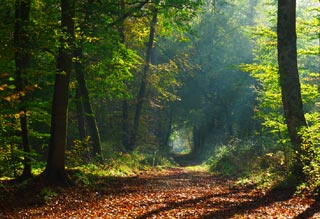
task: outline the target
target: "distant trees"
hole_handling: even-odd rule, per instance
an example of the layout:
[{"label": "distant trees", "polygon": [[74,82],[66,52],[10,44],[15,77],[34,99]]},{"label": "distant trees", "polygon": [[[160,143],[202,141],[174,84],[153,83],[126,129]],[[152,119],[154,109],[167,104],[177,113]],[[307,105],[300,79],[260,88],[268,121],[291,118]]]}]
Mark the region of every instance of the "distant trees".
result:
[{"label": "distant trees", "polygon": [[28,127],[27,97],[28,87],[28,72],[30,65],[31,48],[30,47],[30,35],[31,33],[29,24],[30,20],[30,8],[31,2],[28,0],[15,0],[15,17],[14,40],[14,48],[15,70],[15,77],[16,91],[19,98],[18,108],[19,112],[18,113],[20,121],[20,130],[21,142],[22,148],[24,152],[23,165],[23,169],[22,178],[31,178],[31,161],[29,153],[31,152],[29,136]]},{"label": "distant trees", "polygon": [[[15,174],[30,176],[32,162],[43,161],[48,149],[47,167],[43,174],[51,182],[68,183],[68,178],[65,173],[65,150],[75,149],[74,145],[85,145],[84,151],[91,151],[87,158],[108,156],[105,151],[121,151],[127,153],[137,150],[150,153],[161,151],[162,155],[170,152],[170,141],[181,132],[188,143],[193,143],[193,154],[203,156],[217,145],[240,139],[256,138],[255,133],[277,139],[287,154],[298,150],[305,137],[297,131],[307,124],[303,117],[302,102],[314,125],[316,108],[315,101],[319,100],[317,71],[318,64],[310,54],[317,55],[318,47],[314,45],[315,37],[318,45],[317,20],[297,19],[297,31],[301,36],[298,42],[298,55],[294,53],[296,40],[294,30],[293,15],[293,5],[287,7],[288,1],[279,1],[279,14],[290,12],[290,16],[278,16],[278,43],[276,28],[276,4],[253,0],[219,1],[147,1],[143,0],[95,1],[54,0],[40,1],[5,0],[0,11],[1,44],[0,51],[1,60],[0,67],[0,150],[3,155],[0,159],[0,172],[10,166]],[[289,135],[296,147],[290,148],[288,143]],[[280,95],[282,87],[285,120]],[[297,57],[302,88],[300,93]],[[277,57],[277,45],[279,45],[279,69]],[[284,122],[288,121],[289,133]]]},{"label": "distant trees", "polygon": [[[185,55],[185,61],[182,63],[178,63],[180,68],[180,78],[182,86],[178,91],[178,95],[182,99],[172,104],[175,114],[173,122],[178,129],[182,128],[192,132],[194,145],[193,152],[199,156],[204,156],[206,150],[212,150],[215,145],[224,144],[234,138],[247,138],[252,135],[255,123],[253,119],[255,103],[255,95],[251,88],[254,81],[251,77],[239,69],[238,65],[244,62],[251,62],[252,57],[251,52],[251,44],[248,37],[244,35],[240,25],[248,25],[252,23],[250,11],[245,7],[252,7],[248,1],[233,1],[226,4],[208,1],[203,7],[201,11],[191,25],[191,31],[185,36],[186,40],[181,43],[182,46],[177,46]],[[172,51],[168,47],[167,52]]]},{"label": "distant trees", "polygon": [[[7,10],[0,9],[1,20],[0,24],[4,31],[1,40],[1,57],[3,61],[0,65],[0,100],[4,107],[0,109],[1,139],[1,149],[5,155],[0,161],[14,167],[14,172],[20,172],[21,161],[25,162],[25,175],[31,175],[31,161],[42,160],[48,148],[48,162],[43,175],[48,181],[65,183],[69,180],[65,174],[65,150],[71,148],[75,139],[87,141],[86,135],[90,136],[89,146],[95,155],[101,155],[103,150],[101,141],[106,145],[112,145],[113,149],[131,151],[148,141],[152,142],[152,148],[157,151],[161,144],[167,144],[170,134],[171,119],[164,119],[157,123],[159,112],[163,113],[162,118],[170,111],[168,106],[163,106],[172,102],[177,84],[175,77],[177,70],[175,62],[169,59],[163,59],[160,64],[151,63],[151,59],[156,60],[157,53],[161,51],[154,52],[155,35],[166,37],[190,18],[199,4],[199,1],[170,1],[166,2],[154,1],[133,1],[125,0],[112,2],[90,1],[75,2],[70,0],[60,1],[51,0],[44,2],[39,0],[33,4],[29,1],[18,1],[6,0],[3,5]],[[160,20],[158,33],[155,27],[158,19]],[[9,38],[11,32],[15,32],[14,39]],[[173,14],[175,21],[180,22],[172,25]],[[125,126],[118,126],[123,119]],[[139,89],[145,92],[139,96]],[[28,148],[32,143],[34,151]],[[49,98],[53,94],[52,105]],[[122,111],[123,102],[123,116],[118,113]],[[23,153],[20,143],[25,148]],[[31,87],[26,79],[30,79]],[[141,134],[146,131],[151,134]],[[145,103],[143,108],[141,102]]]}]

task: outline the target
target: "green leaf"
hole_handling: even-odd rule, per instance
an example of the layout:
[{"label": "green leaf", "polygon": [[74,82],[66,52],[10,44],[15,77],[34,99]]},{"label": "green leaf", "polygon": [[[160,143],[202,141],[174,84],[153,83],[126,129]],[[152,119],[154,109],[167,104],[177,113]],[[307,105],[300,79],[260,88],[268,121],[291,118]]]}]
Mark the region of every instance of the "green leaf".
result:
[{"label": "green leaf", "polygon": [[17,87],[14,85],[9,85],[8,88],[11,89],[15,89]]}]

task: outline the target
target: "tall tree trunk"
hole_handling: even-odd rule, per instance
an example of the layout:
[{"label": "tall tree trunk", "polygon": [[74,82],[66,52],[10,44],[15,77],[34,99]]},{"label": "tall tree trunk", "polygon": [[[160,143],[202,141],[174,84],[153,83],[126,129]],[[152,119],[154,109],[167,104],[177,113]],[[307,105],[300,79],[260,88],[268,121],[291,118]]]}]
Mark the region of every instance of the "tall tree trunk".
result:
[{"label": "tall tree trunk", "polygon": [[157,16],[158,12],[155,10],[153,14],[150,26],[149,41],[148,40],[146,55],[145,62],[142,74],[142,77],[138,94],[137,99],[136,109],[134,117],[132,134],[131,137],[130,142],[130,146],[131,150],[133,150],[135,146],[138,132],[140,119],[144,100],[145,96],[145,92],[147,83],[147,74],[149,70],[151,64],[151,60],[153,44],[155,35],[155,29],[157,22]]},{"label": "tall tree trunk", "polygon": [[193,145],[192,154],[195,159],[202,159],[203,157],[204,148],[205,140],[206,136],[205,131],[203,127],[193,127]]},{"label": "tall tree trunk", "polygon": [[65,171],[65,151],[67,139],[67,127],[69,88],[69,81],[72,68],[72,63],[74,43],[74,24],[75,4],[74,0],[61,0],[61,11],[62,9],[61,27],[64,35],[61,39],[61,45],[59,51],[57,62],[57,72],[55,80],[53,102],[52,107],[51,130],[51,136],[49,144],[49,150],[46,169],[43,173],[43,175],[47,181],[51,184],[66,185],[70,183],[70,180]]},{"label": "tall tree trunk", "polygon": [[[302,139],[300,134],[299,136],[299,131],[301,128],[306,126],[306,121],[304,116],[302,100],[301,96],[299,76],[297,64],[297,47],[296,42],[297,38],[296,33],[296,0],[278,0],[278,21],[277,25],[278,45],[278,59],[280,79],[280,83],[282,95],[282,100],[289,136],[296,152],[301,154],[301,147]],[[295,162],[294,171],[297,174],[302,174],[302,165],[299,159],[299,154],[297,154]]]},{"label": "tall tree trunk", "polygon": [[[89,96],[89,92],[86,84],[84,67],[83,64],[84,59],[83,58],[83,49],[82,51],[83,43],[82,37],[78,43],[78,48],[76,48],[75,53],[76,60],[80,60],[76,62],[75,61],[76,80],[77,78],[79,92],[81,97],[84,113],[85,119],[88,125],[87,130],[88,134],[91,136],[91,140],[93,144],[93,148],[92,152],[93,156],[100,156],[102,159],[102,151],[101,140],[99,131],[98,127],[92,107]],[[93,2],[93,0],[88,0],[87,7],[85,12],[85,16],[81,29],[82,31],[86,31],[85,24],[86,26],[90,15],[89,7]]]},{"label": "tall tree trunk", "polygon": [[27,121],[28,120],[27,116],[26,97],[27,93],[26,89],[27,83],[27,70],[29,66],[30,55],[29,42],[29,29],[28,31],[30,8],[30,0],[15,0],[15,21],[14,40],[15,54],[16,77],[15,81],[16,85],[16,90],[19,95],[19,104],[20,124],[21,130],[20,134],[22,139],[22,147],[24,151],[24,158],[23,163],[24,167],[23,169],[22,178],[29,178],[32,176],[31,171],[31,161],[29,156],[30,150],[30,146]]},{"label": "tall tree trunk", "polygon": [[[90,102],[88,89],[87,88],[85,79],[84,74],[83,66],[80,61],[75,63],[76,76],[78,83],[79,88],[83,106],[86,121],[88,126],[87,129],[88,133],[91,137],[91,139],[93,143],[93,150],[92,152],[93,156],[102,156],[102,153],[100,136],[98,128],[93,110]],[[83,60],[82,48],[77,48],[76,51],[76,58],[80,60]],[[82,43],[81,41],[80,44]]]},{"label": "tall tree trunk", "polygon": [[123,101],[122,99],[122,143],[126,151],[130,151],[133,149],[130,146],[130,141],[129,124],[129,117],[128,106],[128,102],[125,98]]},{"label": "tall tree trunk", "polygon": [[163,121],[168,123],[165,126],[164,134],[163,139],[161,143],[162,149],[165,153],[169,153],[170,152],[170,148],[169,143],[170,137],[172,133],[173,111],[172,106],[169,106],[169,115],[166,115],[170,118],[166,118],[168,119]]}]

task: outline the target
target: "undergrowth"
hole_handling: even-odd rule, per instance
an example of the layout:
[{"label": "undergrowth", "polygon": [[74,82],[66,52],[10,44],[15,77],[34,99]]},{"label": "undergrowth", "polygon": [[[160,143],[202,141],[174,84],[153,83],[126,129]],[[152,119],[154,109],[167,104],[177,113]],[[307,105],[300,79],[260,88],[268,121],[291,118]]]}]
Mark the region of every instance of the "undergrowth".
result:
[{"label": "undergrowth", "polygon": [[320,127],[320,122],[316,122],[320,120],[320,113],[314,113],[312,114],[306,114],[306,119],[309,121],[310,125],[301,131],[302,139],[303,140],[302,147],[303,154],[300,157],[304,164],[303,170],[305,175],[305,181],[299,186],[298,191],[299,193],[309,195],[320,196],[320,131],[319,133]]},{"label": "undergrowth", "polygon": [[88,185],[93,184],[98,178],[121,177],[133,176],[138,175],[141,171],[164,166],[170,166],[174,165],[172,160],[171,160],[166,156],[158,151],[151,153],[144,153],[137,150],[129,153],[114,150],[107,145],[105,145],[104,151],[108,151],[104,155],[103,161],[97,160],[91,157],[90,152],[91,148],[89,139],[85,139],[84,141],[75,141],[73,147],[67,151],[67,166],[69,171],[72,175],[73,181],[76,183],[80,183]]},{"label": "undergrowth", "polygon": [[269,140],[251,141],[253,140],[242,141],[244,140],[235,139],[228,144],[217,147],[214,151],[213,155],[208,159],[207,163],[210,167],[210,171],[220,174],[230,176],[234,176],[238,177],[238,184],[253,184],[260,188],[264,189],[271,188],[280,182],[283,181],[288,174],[288,169],[289,163],[287,163],[289,154],[278,148],[284,148],[279,146],[276,142]]},{"label": "undergrowth", "polygon": [[286,189],[296,189],[296,194],[320,197],[320,126],[318,121],[320,120],[320,113],[306,114],[306,116],[309,126],[301,129],[299,134],[302,136],[301,150],[298,156],[303,166],[303,181],[299,180],[291,171],[293,166],[294,156],[288,141],[284,140],[261,139],[257,141],[246,141],[235,139],[228,144],[217,147],[214,151],[213,155],[207,161],[211,171],[221,174],[231,176],[237,176],[239,179],[239,184],[255,184],[257,187],[265,189],[275,188]]}]

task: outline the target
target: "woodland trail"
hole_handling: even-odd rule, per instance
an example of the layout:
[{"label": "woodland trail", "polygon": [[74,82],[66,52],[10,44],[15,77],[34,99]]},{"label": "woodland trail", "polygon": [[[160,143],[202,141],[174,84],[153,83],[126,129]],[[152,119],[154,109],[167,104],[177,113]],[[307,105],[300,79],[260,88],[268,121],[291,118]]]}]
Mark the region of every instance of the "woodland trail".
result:
[{"label": "woodland trail", "polygon": [[40,200],[36,187],[17,191],[6,191],[6,195],[0,193],[0,218],[6,219],[33,218],[75,218],[121,218],[125,219],[132,218],[140,219],[155,218],[216,218],[220,219],[233,218],[277,218],[281,219],[288,218],[300,219],[305,218],[320,218],[320,203],[310,198],[292,197],[291,191],[276,191],[265,193],[253,188],[236,186],[234,180],[212,175],[206,172],[192,171],[185,168],[170,168],[161,171],[157,170],[145,172],[136,177],[114,178],[98,178],[94,187],[80,186],[60,189],[57,194],[50,197],[45,202]]}]

